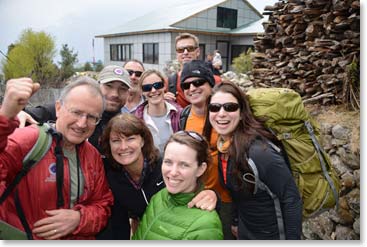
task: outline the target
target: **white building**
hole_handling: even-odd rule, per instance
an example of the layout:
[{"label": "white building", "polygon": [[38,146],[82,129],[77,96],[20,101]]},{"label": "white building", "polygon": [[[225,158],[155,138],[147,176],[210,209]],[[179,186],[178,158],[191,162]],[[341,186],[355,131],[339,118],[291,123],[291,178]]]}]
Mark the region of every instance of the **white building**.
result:
[{"label": "white building", "polygon": [[[216,49],[220,50],[223,62],[223,69],[227,70],[233,59],[253,45],[253,37],[258,33],[263,31],[262,23],[264,20],[262,15],[246,0],[183,0],[173,6],[168,6],[163,9],[157,9],[145,15],[130,21],[112,30],[109,33],[97,35],[96,38],[104,38],[104,64],[118,64],[123,65],[125,61],[132,59],[137,59],[143,62],[146,69],[153,68],[158,69],[162,71],[168,61],[176,59],[175,42],[175,38],[179,33],[186,32],[194,34],[200,39],[201,59],[205,59],[206,54],[211,53]],[[168,5],[173,2],[167,1]]]}]

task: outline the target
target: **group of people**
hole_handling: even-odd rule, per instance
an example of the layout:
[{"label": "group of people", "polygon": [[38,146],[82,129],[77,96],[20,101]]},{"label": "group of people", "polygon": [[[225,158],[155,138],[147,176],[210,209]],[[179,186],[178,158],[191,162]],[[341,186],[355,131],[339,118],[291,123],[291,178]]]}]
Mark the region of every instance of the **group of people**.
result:
[{"label": "group of people", "polygon": [[[137,60],[127,61],[123,67],[115,65],[106,66],[100,73],[97,81],[87,77],[81,77],[66,86],[55,103],[32,108],[26,107],[28,100],[41,87],[28,78],[11,79],[7,83],[4,98],[0,110],[0,194],[21,169],[23,159],[37,140],[39,128],[28,123],[46,122],[61,136],[60,140],[54,139],[48,152],[29,172],[20,182],[12,193],[0,206],[0,220],[26,232],[34,239],[209,239],[301,239],[302,202],[291,173],[287,166],[284,155],[276,150],[277,140],[252,113],[246,97],[239,87],[230,82],[221,82],[206,62],[197,60],[200,54],[198,38],[194,34],[184,33],[176,37],[176,56],[182,67],[178,73],[167,79],[157,70],[145,70],[143,64]],[[257,166],[260,178],[279,198],[281,219],[272,199],[266,192],[254,188],[252,164]],[[63,175],[62,191],[64,203],[58,205],[59,191],[57,185],[58,171],[54,165],[61,159],[55,153],[60,144],[62,149]],[[26,222],[19,217],[18,204],[22,205]]]}]

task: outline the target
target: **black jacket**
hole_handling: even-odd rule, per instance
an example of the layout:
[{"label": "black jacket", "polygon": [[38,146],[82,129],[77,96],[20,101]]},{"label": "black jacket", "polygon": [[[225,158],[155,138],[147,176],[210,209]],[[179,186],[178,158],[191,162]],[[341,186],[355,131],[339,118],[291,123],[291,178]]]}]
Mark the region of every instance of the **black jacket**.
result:
[{"label": "black jacket", "polygon": [[[250,147],[249,152],[249,156],[254,162],[259,173],[259,177],[275,195],[279,198],[285,231],[285,239],[300,239],[302,230],[302,201],[295,183],[289,168],[282,154],[277,151],[270,145],[257,139]],[[240,190],[236,189],[235,182],[232,173],[234,165],[230,156],[227,165],[227,180],[226,187],[230,190],[232,198],[237,210],[238,218],[238,231],[239,239],[256,239],[260,240],[279,239],[279,233],[274,202],[267,192],[260,189],[254,194],[245,189]],[[224,184],[221,158],[219,156],[220,178]]]},{"label": "black jacket", "polygon": [[148,204],[152,196],[160,190],[165,187],[161,172],[161,159],[157,160],[154,164],[149,164],[148,169],[147,169],[140,189],[135,188],[124,173],[123,169],[112,168],[107,159],[105,159],[105,168],[109,184],[114,196],[114,203],[109,223],[107,227],[97,236],[97,239],[101,239],[126,240],[130,239],[130,230],[129,217],[140,219],[143,215]]}]

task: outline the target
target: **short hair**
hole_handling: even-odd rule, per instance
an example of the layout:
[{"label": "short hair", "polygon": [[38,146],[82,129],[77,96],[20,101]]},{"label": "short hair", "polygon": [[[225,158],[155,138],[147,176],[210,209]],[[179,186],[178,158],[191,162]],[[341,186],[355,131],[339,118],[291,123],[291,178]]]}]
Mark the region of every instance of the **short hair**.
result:
[{"label": "short hair", "polygon": [[164,84],[165,82],[165,78],[161,72],[155,69],[151,69],[144,71],[140,78],[139,79],[139,87],[141,87],[144,80],[144,79],[153,74],[157,75],[163,82]]},{"label": "short hair", "polygon": [[198,37],[190,33],[180,33],[175,39],[176,44],[175,42],[176,48],[177,46],[178,41],[182,40],[183,39],[193,39],[195,43],[195,46],[198,47],[199,47],[199,41]]},{"label": "short hair", "polygon": [[164,153],[169,143],[176,142],[180,144],[185,145],[191,148],[197,152],[196,159],[198,163],[198,166],[201,166],[204,161],[207,165],[207,169],[206,170],[200,178],[201,181],[205,181],[206,176],[208,169],[209,163],[211,162],[209,144],[206,139],[205,137],[194,131],[188,131],[182,130],[172,134],[166,143],[164,147]]},{"label": "short hair", "polygon": [[143,120],[130,113],[121,113],[112,118],[108,123],[107,127],[104,129],[101,140],[103,153],[111,162],[112,168],[118,168],[122,166],[115,160],[114,160],[111,152],[111,148],[109,140],[111,132],[117,133],[123,135],[127,137],[134,135],[140,135],[144,141],[144,144],[142,148],[142,152],[145,159],[152,165],[160,158],[159,150],[155,147],[153,137],[149,129]]},{"label": "short hair", "polygon": [[105,108],[105,102],[104,97],[100,88],[100,84],[94,79],[90,77],[86,76],[81,76],[74,81],[70,83],[62,89],[62,90],[58,99],[61,104],[65,103],[70,92],[75,88],[81,86],[87,86],[89,90],[89,92],[95,96],[100,96],[102,100],[102,108],[104,112]]},{"label": "short hair", "polygon": [[145,69],[145,68],[143,64],[140,60],[136,59],[133,59],[126,61],[123,66],[124,69],[126,65],[131,62],[132,63],[136,63],[140,64],[140,65],[143,69],[144,71]]}]

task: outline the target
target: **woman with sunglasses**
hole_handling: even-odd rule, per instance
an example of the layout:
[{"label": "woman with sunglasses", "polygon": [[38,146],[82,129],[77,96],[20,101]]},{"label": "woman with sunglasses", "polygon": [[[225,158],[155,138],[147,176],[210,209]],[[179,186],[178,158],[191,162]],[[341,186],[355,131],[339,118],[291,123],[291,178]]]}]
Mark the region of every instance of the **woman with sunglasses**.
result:
[{"label": "woman with sunglasses", "polygon": [[144,72],[141,76],[139,83],[146,101],[137,108],[135,115],[144,120],[153,135],[154,143],[161,153],[163,152],[163,148],[170,135],[179,130],[179,120],[182,109],[177,103],[165,99],[164,96],[165,92],[164,77],[158,70],[151,69]]},{"label": "woman with sunglasses", "polygon": [[[208,110],[208,119],[211,125],[219,135],[217,146],[219,153],[219,164],[221,180],[231,192],[233,203],[237,207],[238,227],[233,225],[232,229],[239,239],[258,239],[262,240],[273,239],[300,239],[302,230],[302,202],[297,188],[284,156],[275,144],[280,145],[272,134],[264,127],[263,123],[256,119],[252,114],[249,103],[245,95],[238,86],[229,82],[224,82],[214,87],[212,95],[209,99]],[[264,189],[256,189],[255,178],[259,178],[273,194],[273,199]],[[206,136],[210,128],[208,120],[205,129]],[[255,165],[259,174],[254,174],[255,169],[250,168]]]},{"label": "woman with sunglasses", "polygon": [[[152,196],[166,186],[162,180],[161,165],[162,159],[157,148],[154,145],[153,138],[150,131],[142,119],[137,118],[134,114],[124,113],[118,115],[111,119],[105,129],[101,140],[103,152],[105,156],[104,162],[108,182],[114,196],[114,203],[109,223],[105,230],[100,234],[100,239],[107,239],[114,240],[121,239],[126,240],[130,239],[130,233],[134,232]],[[216,196],[214,192],[205,189],[186,206],[193,206],[207,210],[213,210],[216,206]],[[131,227],[128,219],[131,218]]]},{"label": "woman with sunglasses", "polygon": [[191,131],[179,131],[172,135],[169,139],[164,149],[164,156],[161,170],[166,187],[153,196],[138,228],[132,239],[135,240],[222,240],[223,236],[221,222],[216,211],[209,212],[194,208],[188,208],[187,203],[199,193],[204,187],[201,180],[204,175],[208,165],[209,149],[207,141],[202,136],[195,132]]}]

